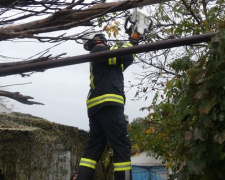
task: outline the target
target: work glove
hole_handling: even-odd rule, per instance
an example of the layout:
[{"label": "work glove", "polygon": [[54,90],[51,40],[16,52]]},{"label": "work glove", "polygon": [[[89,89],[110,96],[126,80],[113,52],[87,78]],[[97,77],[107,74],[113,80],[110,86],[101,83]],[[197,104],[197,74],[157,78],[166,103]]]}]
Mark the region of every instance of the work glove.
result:
[{"label": "work glove", "polygon": [[130,37],[129,40],[132,45],[134,45],[134,46],[139,44],[139,39],[134,39]]}]

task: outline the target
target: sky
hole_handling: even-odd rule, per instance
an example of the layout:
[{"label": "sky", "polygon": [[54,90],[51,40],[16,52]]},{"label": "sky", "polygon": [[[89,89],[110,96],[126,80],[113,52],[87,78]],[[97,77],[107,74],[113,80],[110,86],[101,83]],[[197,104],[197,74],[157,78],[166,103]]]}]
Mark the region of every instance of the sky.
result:
[{"label": "sky", "polygon": [[[51,69],[49,69],[44,72],[39,72],[35,73],[29,77],[22,77],[19,75],[15,75],[0,77],[0,86],[28,83],[28,84],[3,87],[0,89],[12,92],[19,92],[24,95],[28,95],[34,98],[33,101],[41,102],[46,105],[27,105],[19,103],[17,101],[6,98],[10,101],[8,104],[13,105],[13,111],[29,114],[43,118],[49,121],[71,126],[77,127],[80,129],[89,130],[89,125],[86,106],[86,100],[89,89],[89,63],[84,63],[82,64],[74,65]],[[8,41],[6,42],[0,42],[0,54],[4,56],[13,57],[22,57],[27,58],[46,49],[50,44],[45,44],[30,42],[21,42],[17,43]],[[141,100],[133,102],[131,99],[135,97],[136,89],[131,89],[126,94],[127,101],[125,107],[125,114],[129,116],[130,123],[134,118],[147,116],[147,111],[142,112],[139,108],[149,106],[151,102],[151,97],[147,101]],[[70,41],[60,45],[48,53],[55,55],[63,53],[67,53],[66,57],[71,56],[75,56],[88,53],[89,52],[84,50],[82,45],[78,44],[74,41]],[[140,67],[136,65],[132,65],[124,72],[125,86],[128,86],[128,81],[134,82],[135,81],[133,73],[140,71]],[[9,61],[19,61],[15,60],[9,59]],[[129,89],[126,87],[125,91]]]}]

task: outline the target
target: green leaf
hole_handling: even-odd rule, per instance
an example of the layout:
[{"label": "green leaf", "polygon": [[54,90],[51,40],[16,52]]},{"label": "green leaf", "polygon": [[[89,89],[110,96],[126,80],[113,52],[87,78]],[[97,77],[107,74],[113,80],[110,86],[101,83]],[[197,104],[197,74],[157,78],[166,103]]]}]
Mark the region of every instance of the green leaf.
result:
[{"label": "green leaf", "polygon": [[224,121],[225,117],[225,113],[223,112],[218,115],[219,121],[222,121],[220,122]]},{"label": "green leaf", "polygon": [[214,120],[218,119],[217,118],[217,114],[214,108],[210,113],[210,117]]},{"label": "green leaf", "polygon": [[223,97],[220,101],[219,103],[220,107],[220,108],[223,112],[225,109],[225,97]]},{"label": "green leaf", "polygon": [[213,138],[214,142],[219,142],[217,143],[221,144],[225,142],[225,131],[224,131],[221,133],[215,134]]}]

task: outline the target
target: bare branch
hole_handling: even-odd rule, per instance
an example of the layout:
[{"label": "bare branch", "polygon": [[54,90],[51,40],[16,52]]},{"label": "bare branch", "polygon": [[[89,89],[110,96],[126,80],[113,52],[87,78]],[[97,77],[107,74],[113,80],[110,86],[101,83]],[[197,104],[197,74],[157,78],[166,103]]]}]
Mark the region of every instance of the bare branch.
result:
[{"label": "bare branch", "polygon": [[33,82],[28,82],[28,83],[14,84],[2,86],[0,86],[0,88],[3,88],[13,86],[22,85],[31,84]]},{"label": "bare branch", "polygon": [[29,99],[33,99],[33,97],[29,96],[24,96],[22,95],[18,92],[14,92],[0,91],[0,96],[2,96],[10,98],[15,100],[21,103],[29,105],[37,104],[38,105],[43,105],[45,104],[33,101],[29,101]]},{"label": "bare branch", "polygon": [[202,0],[203,7],[204,15],[205,13],[205,18],[208,19],[207,5],[207,4],[206,0]]},{"label": "bare branch", "polygon": [[195,20],[196,20],[198,24],[201,24],[202,20],[200,18],[199,20],[199,16],[198,18],[192,9],[191,6],[189,6],[185,0],[182,0],[183,3],[186,8],[191,14]]}]

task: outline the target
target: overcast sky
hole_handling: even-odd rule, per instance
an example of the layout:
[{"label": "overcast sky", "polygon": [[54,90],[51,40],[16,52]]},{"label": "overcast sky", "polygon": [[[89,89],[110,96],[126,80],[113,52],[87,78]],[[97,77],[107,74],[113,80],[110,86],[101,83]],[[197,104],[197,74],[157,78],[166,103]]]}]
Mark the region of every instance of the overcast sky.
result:
[{"label": "overcast sky", "polygon": [[[14,104],[14,111],[18,112],[25,113],[44,118],[50,121],[58,123],[77,127],[85,130],[89,130],[89,126],[86,105],[86,99],[89,89],[89,63],[82,63],[84,64],[74,65],[63,67],[46,70],[45,72],[39,72],[34,74],[29,77],[23,78],[19,75],[13,75],[4,77],[0,77],[0,86],[15,84],[32,82],[31,84],[16,86],[10,86],[6,88],[1,88],[1,90],[5,90],[13,92],[19,92],[24,95],[28,95],[33,97],[35,101],[43,103],[46,105],[25,105],[10,99],[10,104]],[[1,42],[0,55],[12,57],[20,57],[27,58],[46,49],[51,45],[47,44],[30,42],[24,42],[16,43],[8,41],[9,42]],[[138,109],[145,106],[149,106],[151,102],[150,99],[146,102],[142,100],[134,102],[130,100],[134,97],[136,90],[131,90],[126,94],[127,100],[125,107],[125,114],[129,116],[129,121],[131,121],[135,118],[142,117],[147,115],[147,111],[142,112]],[[67,56],[75,56],[89,53],[84,50],[81,44],[78,44],[74,41],[69,41],[58,46],[48,53],[55,55],[58,55],[62,53],[67,53]],[[128,85],[128,81],[134,81],[132,73],[133,72],[141,71],[137,65],[132,65],[124,72],[125,81],[125,85]],[[18,60],[9,59],[9,61],[16,61]]]}]

